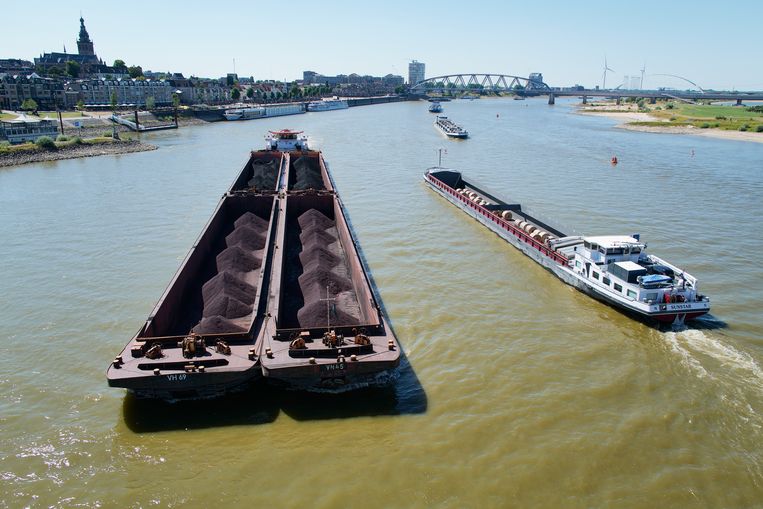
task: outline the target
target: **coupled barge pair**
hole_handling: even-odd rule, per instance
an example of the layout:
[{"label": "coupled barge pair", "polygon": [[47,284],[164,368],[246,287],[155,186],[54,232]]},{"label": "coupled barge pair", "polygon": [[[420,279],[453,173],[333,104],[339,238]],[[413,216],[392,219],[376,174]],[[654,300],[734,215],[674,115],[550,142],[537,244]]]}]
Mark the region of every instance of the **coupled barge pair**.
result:
[{"label": "coupled barge pair", "polygon": [[429,169],[424,176],[425,183],[441,196],[478,221],[568,284],[589,295],[648,322],[664,322],[676,325],[708,313],[710,309],[709,298],[699,293],[695,277],[662,259],[646,252],[647,245],[639,240],[639,236],[570,236],[523,211],[521,205],[500,200],[474,184],[466,181],[458,171],[436,167]]},{"label": "coupled barge pair", "polygon": [[107,375],[109,386],[127,388],[138,396],[172,401],[214,397],[246,387],[250,382],[262,376],[300,389],[339,391],[394,381],[400,348],[374,292],[341,201],[321,152],[309,150],[307,140],[294,131],[273,131],[264,150],[254,151],[225,195],[144,325],[109,366]]}]

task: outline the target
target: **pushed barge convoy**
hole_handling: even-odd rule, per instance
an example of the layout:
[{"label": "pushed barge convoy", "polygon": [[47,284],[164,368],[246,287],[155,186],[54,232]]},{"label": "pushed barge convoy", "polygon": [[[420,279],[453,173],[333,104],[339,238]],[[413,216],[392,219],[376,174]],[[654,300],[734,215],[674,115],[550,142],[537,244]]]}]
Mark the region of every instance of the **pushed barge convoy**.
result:
[{"label": "pushed barge convoy", "polygon": [[296,132],[286,130],[274,132],[267,138],[266,150],[254,151],[214,213],[144,325],[111,364],[106,372],[109,386],[126,388],[140,397],[174,400],[214,397],[245,387],[249,382],[264,375],[302,388],[335,390],[382,383],[394,379],[394,368],[399,364],[399,346],[381,310],[359,255],[355,239],[321,153],[309,150],[307,140]]},{"label": "pushed barge convoy", "polygon": [[698,292],[696,278],[677,267],[653,255],[646,253],[646,244],[641,242],[638,236],[569,236],[524,212],[521,205],[506,203],[463,179],[460,172],[441,168],[431,168],[424,175],[425,182],[439,194],[567,283],[593,297],[650,322],[665,322],[679,324],[707,313],[710,309],[710,300]]}]

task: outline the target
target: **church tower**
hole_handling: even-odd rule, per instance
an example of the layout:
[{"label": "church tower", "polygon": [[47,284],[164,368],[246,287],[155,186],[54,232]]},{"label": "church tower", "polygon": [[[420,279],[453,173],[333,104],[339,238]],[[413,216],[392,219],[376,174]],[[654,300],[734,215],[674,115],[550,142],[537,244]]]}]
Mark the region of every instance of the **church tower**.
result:
[{"label": "church tower", "polygon": [[79,37],[77,41],[79,55],[95,55],[93,42],[90,40],[89,35],[85,27],[84,20],[81,16],[80,20],[81,26],[80,25]]}]

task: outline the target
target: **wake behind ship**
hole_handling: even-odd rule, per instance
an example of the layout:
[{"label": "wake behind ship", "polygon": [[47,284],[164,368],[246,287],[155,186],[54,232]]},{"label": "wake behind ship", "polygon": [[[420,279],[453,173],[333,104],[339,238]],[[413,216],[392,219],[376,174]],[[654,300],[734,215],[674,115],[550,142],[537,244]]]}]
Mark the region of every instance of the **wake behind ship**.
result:
[{"label": "wake behind ship", "polygon": [[217,208],[165,292],[143,326],[110,365],[106,375],[110,386],[126,388],[140,397],[174,400],[214,397],[243,388],[262,375],[299,388],[333,391],[387,383],[394,380],[399,358],[399,346],[371,286],[343,207],[321,153],[309,150],[307,139],[290,130],[272,132],[265,150],[254,151]]},{"label": "wake behind ship", "polygon": [[677,325],[705,314],[710,311],[710,299],[698,292],[698,280],[689,273],[646,251],[647,247],[637,235],[585,236],[569,236],[524,211],[520,204],[507,203],[474,184],[466,181],[460,172],[439,167],[429,169],[424,176],[425,183],[440,195],[570,285],[595,298],[648,322],[665,322]]}]

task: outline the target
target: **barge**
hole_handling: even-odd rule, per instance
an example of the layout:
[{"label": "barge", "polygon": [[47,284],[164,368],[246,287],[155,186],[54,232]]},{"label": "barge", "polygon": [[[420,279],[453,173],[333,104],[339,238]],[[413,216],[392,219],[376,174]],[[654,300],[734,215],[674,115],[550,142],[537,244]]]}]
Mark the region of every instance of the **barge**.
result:
[{"label": "barge", "polygon": [[226,193],[145,323],[108,367],[107,376],[109,386],[126,388],[139,397],[172,401],[214,397],[243,388],[261,375],[258,358],[254,350],[257,333],[263,323],[267,275],[270,269],[277,215],[276,188],[284,158],[279,152],[252,152],[237,180],[262,192]]},{"label": "barge", "polygon": [[321,153],[314,151],[288,152],[279,202],[280,221],[275,235],[277,247],[270,276],[271,295],[268,304],[269,320],[262,331],[258,346],[263,376],[292,387],[314,391],[336,392],[374,385],[385,385],[396,379],[400,355],[399,345],[374,291],[358,250],[358,245],[348,221],[346,212]]},{"label": "barge", "polygon": [[172,401],[215,397],[244,388],[263,376],[305,389],[340,390],[375,384],[379,385],[394,381],[400,348],[373,291],[342,205],[321,152],[309,150],[307,139],[298,132],[284,130],[270,133],[264,150],[254,151],[220,202],[146,322],[107,368],[108,385],[127,389],[139,397]]},{"label": "barge", "polygon": [[647,247],[637,235],[593,236],[571,236],[527,213],[520,204],[505,202],[472,183],[466,181],[459,171],[437,167],[428,170],[424,175],[424,182],[441,196],[495,233],[565,282],[588,295],[649,323],[668,323],[679,326],[710,311],[710,299],[698,292],[698,280],[682,269],[646,251]]},{"label": "barge", "polygon": [[453,122],[445,116],[437,116],[434,125],[437,129],[449,138],[460,139],[468,138],[469,132]]}]

